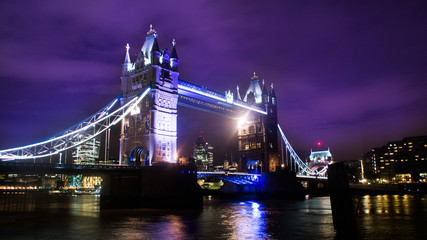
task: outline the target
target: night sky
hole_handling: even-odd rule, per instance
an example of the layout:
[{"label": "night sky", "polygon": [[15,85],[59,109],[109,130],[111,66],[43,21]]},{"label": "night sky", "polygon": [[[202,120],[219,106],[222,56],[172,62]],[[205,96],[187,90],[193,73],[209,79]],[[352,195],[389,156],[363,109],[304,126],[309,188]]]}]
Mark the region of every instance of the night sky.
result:
[{"label": "night sky", "polygon": [[[239,85],[242,96],[248,87],[254,71],[269,87],[272,82],[278,99],[279,122],[298,153],[305,159],[317,141],[323,142],[322,149],[329,147],[337,160],[359,159],[362,154],[370,149],[407,136],[427,135],[427,1],[267,1],[152,1],[148,5],[138,1],[0,1],[0,149],[22,145],[40,140],[61,131],[91,115],[120,94],[120,77],[126,42],[130,44],[133,58],[144,42],[150,23],[157,32],[160,48],[172,50],[172,39],[176,39],[180,65],[180,78],[222,93]],[[179,108],[179,153],[187,156],[201,129],[210,143],[216,147],[215,157],[222,158],[233,144],[234,122],[219,116]]]}]

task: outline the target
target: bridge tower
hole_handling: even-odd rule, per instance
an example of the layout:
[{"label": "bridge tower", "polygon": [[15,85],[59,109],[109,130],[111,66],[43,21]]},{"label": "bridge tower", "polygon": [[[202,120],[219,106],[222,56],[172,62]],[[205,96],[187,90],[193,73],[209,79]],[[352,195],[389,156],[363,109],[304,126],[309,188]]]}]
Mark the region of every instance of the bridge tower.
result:
[{"label": "bridge tower", "polygon": [[161,51],[157,39],[157,34],[150,24],[150,28],[142,47],[137,53],[135,61],[132,64],[129,54],[129,45],[126,46],[126,52],[121,79],[121,89],[122,93],[121,104],[124,105],[148,87],[152,88],[146,98],[122,120],[121,126],[120,149],[119,164],[124,164],[131,159],[137,162],[131,154],[133,148],[145,149],[146,159],[136,159],[147,165],[160,162],[176,162],[177,142],[177,112],[178,90],[178,66],[179,62],[174,39],[171,53],[166,49]]},{"label": "bridge tower", "polygon": [[[271,86],[271,92],[267,91],[265,84],[263,80],[261,89],[258,76],[254,73],[249,87],[244,97],[243,101],[247,102],[248,104],[261,107],[265,109],[268,114],[265,115],[254,112],[248,113],[239,120],[238,139],[238,151],[239,171],[256,171],[269,172],[276,171],[276,167],[280,165],[278,151],[277,117],[277,102],[276,95],[273,88],[273,83]],[[241,96],[238,91],[238,96]]]}]

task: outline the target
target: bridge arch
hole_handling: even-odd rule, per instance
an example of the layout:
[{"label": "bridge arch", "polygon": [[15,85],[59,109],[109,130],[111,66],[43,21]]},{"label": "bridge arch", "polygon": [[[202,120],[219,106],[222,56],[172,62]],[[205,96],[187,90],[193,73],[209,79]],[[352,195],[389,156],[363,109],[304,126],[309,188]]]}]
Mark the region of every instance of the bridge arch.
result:
[{"label": "bridge arch", "polygon": [[131,150],[129,157],[129,161],[128,165],[133,165],[140,166],[142,162],[144,166],[150,165],[148,158],[148,153],[145,148],[141,147],[136,147]]}]

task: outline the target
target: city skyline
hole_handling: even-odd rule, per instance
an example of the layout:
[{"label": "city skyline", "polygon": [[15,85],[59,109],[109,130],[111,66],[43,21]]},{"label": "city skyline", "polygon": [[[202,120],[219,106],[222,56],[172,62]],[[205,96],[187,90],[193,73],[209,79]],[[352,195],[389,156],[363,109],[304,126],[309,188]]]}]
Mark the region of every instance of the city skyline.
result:
[{"label": "city skyline", "polygon": [[[133,57],[142,46],[150,24],[157,30],[160,47],[170,49],[174,38],[180,60],[180,78],[219,92],[236,91],[236,86],[240,86],[240,94],[244,95],[254,71],[269,87],[272,82],[278,99],[278,121],[300,156],[304,159],[319,140],[325,148],[330,147],[337,160],[356,159],[371,148],[410,136],[427,135],[425,81],[427,74],[425,63],[427,35],[424,30],[427,24],[425,13],[426,2],[414,1],[410,3],[390,2],[385,6],[379,2],[343,3],[339,4],[310,2],[306,3],[204,3],[196,1],[184,10],[178,2],[148,6],[114,2],[94,3],[17,3],[1,2],[0,73],[2,84],[0,123],[0,149],[23,145],[48,137],[69,127],[91,115],[119,94],[121,69],[127,42],[131,47],[130,52]],[[178,127],[183,150],[193,145],[194,137],[201,129],[212,141],[228,144],[231,139],[220,139],[237,128],[232,120],[180,108]]]}]

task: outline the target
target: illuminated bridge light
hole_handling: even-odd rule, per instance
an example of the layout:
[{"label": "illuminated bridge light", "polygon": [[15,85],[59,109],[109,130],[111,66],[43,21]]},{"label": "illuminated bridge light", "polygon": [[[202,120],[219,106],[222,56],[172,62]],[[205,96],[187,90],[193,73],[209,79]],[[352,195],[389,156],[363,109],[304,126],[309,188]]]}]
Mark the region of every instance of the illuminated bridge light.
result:
[{"label": "illuminated bridge light", "polygon": [[[45,140],[24,146],[0,151],[0,159],[11,160],[40,158],[54,155],[62,152],[82,144],[87,141],[97,136],[119,122],[147,95],[151,88],[149,87],[144,91],[142,92],[136,97],[118,109],[109,114],[108,112],[112,106],[117,103],[121,95],[105,107],[90,117],[68,129]],[[97,131],[85,138],[79,141],[74,142],[69,140],[87,130],[86,129],[100,127]]]}]

